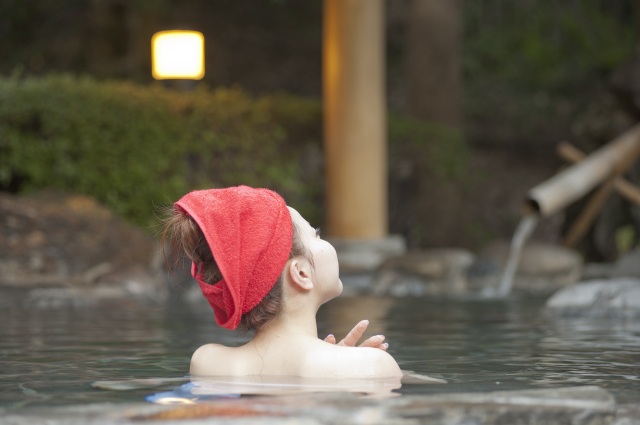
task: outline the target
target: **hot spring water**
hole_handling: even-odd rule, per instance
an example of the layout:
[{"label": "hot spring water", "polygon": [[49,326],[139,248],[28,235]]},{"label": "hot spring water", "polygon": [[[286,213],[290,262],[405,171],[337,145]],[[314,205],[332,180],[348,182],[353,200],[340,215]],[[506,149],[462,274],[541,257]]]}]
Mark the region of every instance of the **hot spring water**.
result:
[{"label": "hot spring water", "polygon": [[[321,309],[318,322],[320,334],[344,335],[356,321],[365,318],[371,321],[369,335],[384,333],[390,344],[389,350],[403,369],[447,380],[447,385],[404,385],[395,392],[402,394],[419,394],[539,388],[579,385],[599,385],[614,393],[619,400],[628,402],[640,399],[640,324],[636,322],[608,322],[601,320],[575,319],[556,321],[540,314],[543,299],[512,298],[481,301],[448,301],[413,298],[396,299],[381,297],[338,298]],[[197,346],[214,341],[230,345],[242,344],[249,336],[223,330],[216,326],[208,305],[182,303],[174,301],[161,308],[142,307],[123,303],[88,309],[27,310],[2,298],[3,319],[0,323],[0,407],[8,408],[107,402],[118,403],[141,401],[154,394],[172,390],[189,381],[188,372],[190,356]],[[115,381],[131,381],[132,385],[119,391],[95,388],[94,382]],[[154,385],[133,386],[140,379],[158,383]]]}]

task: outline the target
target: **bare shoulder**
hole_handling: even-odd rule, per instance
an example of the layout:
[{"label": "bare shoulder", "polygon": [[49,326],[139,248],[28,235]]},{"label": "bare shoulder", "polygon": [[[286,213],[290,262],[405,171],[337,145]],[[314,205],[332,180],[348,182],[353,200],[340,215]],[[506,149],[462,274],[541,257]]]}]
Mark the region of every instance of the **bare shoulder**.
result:
[{"label": "bare shoulder", "polygon": [[388,353],[380,349],[367,347],[349,347],[333,345],[327,348],[326,351],[317,353],[319,357],[314,356],[316,365],[322,365],[321,371],[329,372],[333,377],[346,378],[381,378],[402,377],[402,371],[393,357]]},{"label": "bare shoulder", "polygon": [[218,375],[222,374],[220,368],[222,362],[220,360],[225,358],[228,351],[234,349],[218,344],[207,344],[198,348],[192,355],[190,366],[190,374],[195,375]]},{"label": "bare shoulder", "polygon": [[379,377],[401,377],[403,374],[395,359],[387,352],[377,348],[361,347],[345,347],[351,349],[355,352],[358,349],[358,357],[363,357],[364,361],[369,362],[374,374]]}]

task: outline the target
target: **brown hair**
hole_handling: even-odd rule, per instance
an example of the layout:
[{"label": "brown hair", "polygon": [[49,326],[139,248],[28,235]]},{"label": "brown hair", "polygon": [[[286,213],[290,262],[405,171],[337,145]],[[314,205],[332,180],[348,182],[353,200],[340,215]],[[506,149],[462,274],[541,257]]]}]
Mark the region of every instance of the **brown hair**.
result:
[{"label": "brown hair", "polygon": [[[197,223],[185,212],[178,208],[168,207],[163,213],[164,230],[162,236],[165,258],[168,258],[167,253],[175,259],[176,264],[179,260],[181,255],[185,255],[191,261],[202,266],[201,272],[206,283],[213,285],[222,279],[222,275],[205,238]],[[281,312],[283,307],[282,291],[282,278],[280,275],[268,294],[251,310],[242,316],[239,329],[245,331],[261,329]],[[307,258],[311,258],[300,238],[300,231],[292,221],[293,231],[292,247],[289,258],[300,256]]]}]

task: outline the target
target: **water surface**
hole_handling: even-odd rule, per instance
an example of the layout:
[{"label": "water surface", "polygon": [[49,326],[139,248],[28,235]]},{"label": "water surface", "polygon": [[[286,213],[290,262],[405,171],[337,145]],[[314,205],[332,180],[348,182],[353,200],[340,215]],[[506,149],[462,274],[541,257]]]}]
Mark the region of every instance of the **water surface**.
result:
[{"label": "water surface", "polygon": [[[540,315],[541,299],[512,299],[504,301],[470,302],[441,301],[417,298],[401,299],[360,297],[336,299],[321,309],[319,316],[320,336],[332,333],[342,337],[359,319],[370,319],[370,335],[384,333],[390,344],[389,351],[403,368],[449,381],[446,385],[405,385],[398,392],[405,394],[424,394],[440,392],[485,391],[579,385],[598,385],[610,390],[622,403],[640,400],[640,325],[637,321],[569,320],[552,320]],[[123,402],[142,401],[150,394],[174,388],[187,381],[190,355],[201,344],[213,341],[231,345],[244,343],[249,336],[217,328],[207,304],[193,305],[172,301],[163,307],[144,307],[124,301],[110,305],[92,308],[26,309],[13,302],[4,304],[0,329],[0,407],[15,407],[103,402]],[[158,387],[112,391],[91,387],[95,381],[141,379],[160,378]]]}]

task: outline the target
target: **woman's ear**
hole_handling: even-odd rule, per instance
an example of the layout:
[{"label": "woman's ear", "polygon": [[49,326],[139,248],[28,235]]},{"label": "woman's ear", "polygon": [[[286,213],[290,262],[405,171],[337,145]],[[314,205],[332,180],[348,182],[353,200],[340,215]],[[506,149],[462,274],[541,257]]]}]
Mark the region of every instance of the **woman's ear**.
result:
[{"label": "woman's ear", "polygon": [[287,263],[286,269],[287,277],[294,286],[306,291],[310,291],[314,285],[311,272],[311,265],[308,260],[301,257],[295,257]]}]

